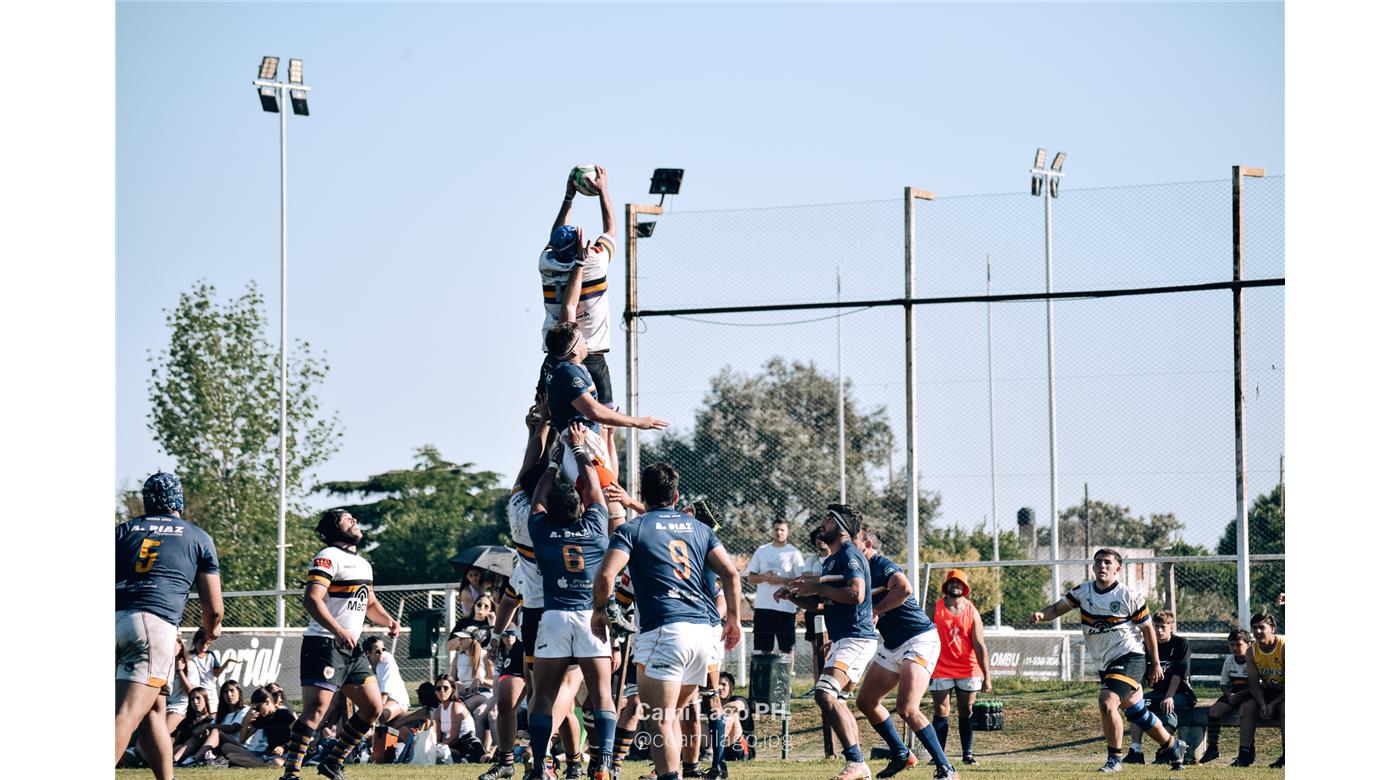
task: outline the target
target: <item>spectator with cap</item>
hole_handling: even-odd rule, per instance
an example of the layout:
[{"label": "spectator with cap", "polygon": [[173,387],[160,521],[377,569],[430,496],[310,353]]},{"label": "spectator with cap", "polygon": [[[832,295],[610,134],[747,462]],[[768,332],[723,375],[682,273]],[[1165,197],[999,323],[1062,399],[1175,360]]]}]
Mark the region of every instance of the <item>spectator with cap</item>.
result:
[{"label": "spectator with cap", "polygon": [[948,572],[942,587],[943,597],[935,601],[933,619],[939,635],[940,650],[930,684],[933,695],[934,712],[933,725],[940,743],[947,746],[951,694],[956,690],[963,764],[977,765],[973,752],[972,712],[978,691],[991,691],[991,675],[981,616],[971,599],[969,579],[962,570],[954,569]]}]

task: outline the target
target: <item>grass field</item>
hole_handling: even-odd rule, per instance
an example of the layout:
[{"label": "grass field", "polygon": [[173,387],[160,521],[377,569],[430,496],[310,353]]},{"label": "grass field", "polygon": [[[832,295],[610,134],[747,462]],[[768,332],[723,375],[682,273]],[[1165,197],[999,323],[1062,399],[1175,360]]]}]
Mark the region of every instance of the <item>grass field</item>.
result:
[{"label": "grass field", "polygon": [[[1000,732],[977,732],[974,747],[980,763],[975,767],[958,767],[962,778],[1041,779],[1063,777],[1085,777],[1102,765],[1105,754],[1097,709],[1097,685],[1085,683],[1028,683],[998,680],[995,697],[1005,704],[1006,729]],[[760,743],[758,762],[730,762],[732,780],[826,780],[842,768],[838,759],[822,760],[821,730],[817,712],[810,699],[796,699],[790,724],[792,760],[782,761],[777,750],[779,729],[776,720],[759,718],[755,727]],[[1165,766],[1131,766],[1124,769],[1123,777],[1188,777],[1200,780],[1282,777],[1283,771],[1265,768],[1279,754],[1280,740],[1276,729],[1261,729],[1258,734],[1258,763],[1250,769],[1232,769],[1227,766],[1238,747],[1238,730],[1227,727],[1221,737],[1222,759],[1205,766],[1187,766],[1184,773],[1173,773]],[[429,767],[350,765],[345,772],[354,780],[417,780],[421,778],[447,778],[473,780],[486,768],[485,764]],[[179,780],[210,780],[231,775],[275,779],[279,770],[244,770],[221,768],[190,768],[177,771]],[[866,751],[883,744],[861,718],[862,744]],[[647,762],[626,762],[622,780],[633,780],[648,769]],[[899,778],[930,780],[932,769],[921,767],[903,772]],[[148,770],[120,770],[115,773],[120,780],[152,777]],[[957,751],[957,725],[953,726],[948,743]],[[885,761],[870,760],[872,771],[882,769]],[[312,768],[302,773],[307,780],[319,777]],[[1149,758],[1156,745],[1146,745]],[[1201,691],[1203,699],[1213,692]]]}]

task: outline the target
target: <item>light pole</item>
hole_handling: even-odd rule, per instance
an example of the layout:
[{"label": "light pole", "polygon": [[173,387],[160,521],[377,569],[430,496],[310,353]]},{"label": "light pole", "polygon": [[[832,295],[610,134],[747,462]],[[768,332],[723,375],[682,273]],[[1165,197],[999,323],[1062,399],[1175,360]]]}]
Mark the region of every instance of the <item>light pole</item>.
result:
[{"label": "light pole", "polygon": [[286,113],[280,107],[289,97],[295,114],[309,116],[307,96],[310,88],[303,83],[303,60],[293,58],[288,61],[288,82],[276,81],[279,57],[263,57],[258,78],[254,82],[263,110],[279,114],[280,210],[280,367],[279,458],[279,486],[276,597],[276,624],[279,629],[285,627],[285,605],[281,591],[285,590],[286,548],[285,522],[286,510],[287,374],[287,199],[286,126]]},{"label": "light pole", "polygon": [[[999,527],[996,502],[996,478],[995,437],[992,346],[992,308],[990,299],[987,304],[987,346],[989,425],[989,446],[991,466],[991,502],[992,524],[993,556],[994,561],[1000,561],[999,546]],[[991,263],[989,253],[986,258],[986,288],[989,299],[991,294]],[[994,611],[994,626],[1001,628],[1001,600],[999,599]]]},{"label": "light pole", "polygon": [[[1053,599],[1059,588],[1059,555],[1056,421],[1054,356],[1053,301],[1047,296],[1046,303],[1047,333],[1048,407],[1050,450],[1051,529],[1050,540],[1051,578],[1050,594]],[[1037,149],[1032,174],[1031,195],[1042,197],[1044,206],[1045,264],[1046,294],[1053,292],[1052,261],[1052,233],[1051,200],[1058,197],[1059,181],[1066,155],[1062,151],[1057,153],[1049,169],[1045,169],[1046,149]],[[1058,617],[1054,621],[1054,629],[1059,630],[1062,623]]]}]

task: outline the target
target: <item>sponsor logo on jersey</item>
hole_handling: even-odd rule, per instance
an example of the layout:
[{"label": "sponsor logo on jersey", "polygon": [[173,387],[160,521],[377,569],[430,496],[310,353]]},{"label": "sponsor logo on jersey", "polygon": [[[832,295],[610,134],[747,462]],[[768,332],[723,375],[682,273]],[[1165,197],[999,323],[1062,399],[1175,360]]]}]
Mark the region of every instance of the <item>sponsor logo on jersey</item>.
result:
[{"label": "sponsor logo on jersey", "polygon": [[333,565],[331,559],[323,557],[316,557],[313,562],[313,568],[331,569]]},{"label": "sponsor logo on jersey", "polygon": [[572,381],[572,385],[577,388],[582,389],[586,386],[585,380],[581,377],[574,377]]}]

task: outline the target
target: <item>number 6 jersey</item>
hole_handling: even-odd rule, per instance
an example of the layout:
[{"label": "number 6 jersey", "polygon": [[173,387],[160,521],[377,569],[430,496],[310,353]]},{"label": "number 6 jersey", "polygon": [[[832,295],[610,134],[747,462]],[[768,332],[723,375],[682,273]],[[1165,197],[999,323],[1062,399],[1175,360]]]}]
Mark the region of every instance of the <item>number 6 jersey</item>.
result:
[{"label": "number 6 jersey", "polygon": [[545,610],[583,611],[592,609],[592,592],[593,580],[607,548],[608,515],[606,505],[592,504],[585,509],[580,519],[568,526],[559,526],[549,520],[546,512],[535,513],[529,517],[529,530],[543,586],[543,605]]}]

